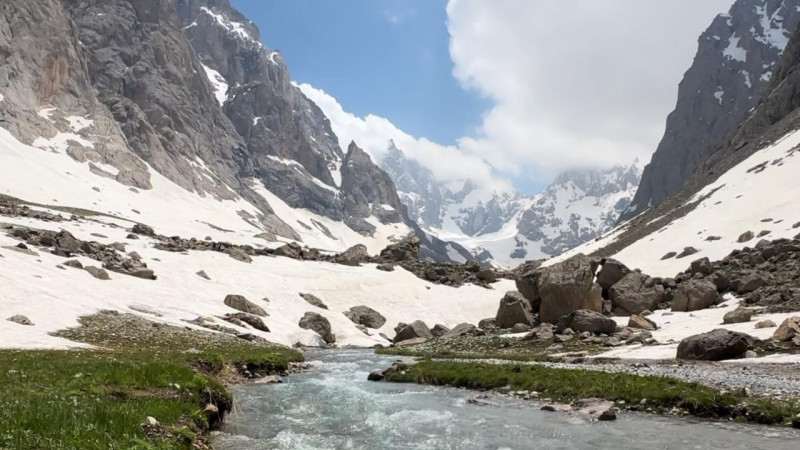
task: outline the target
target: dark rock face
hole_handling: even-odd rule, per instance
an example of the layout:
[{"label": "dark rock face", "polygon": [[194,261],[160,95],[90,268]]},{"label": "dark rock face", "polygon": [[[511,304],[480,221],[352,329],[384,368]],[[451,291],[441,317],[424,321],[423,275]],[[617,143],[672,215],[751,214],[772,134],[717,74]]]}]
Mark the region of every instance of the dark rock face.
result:
[{"label": "dark rock face", "polygon": [[250,301],[241,295],[228,295],[224,300],[224,304],[232,308],[248,314],[264,317],[268,316],[267,312],[264,309]]},{"label": "dark rock face", "polygon": [[705,280],[692,279],[684,282],[679,285],[672,301],[672,311],[693,311],[705,309],[717,303],[719,299],[717,288],[712,282]]},{"label": "dark rock face", "polygon": [[594,275],[596,266],[587,256],[580,254],[543,269],[538,284],[538,294],[541,299],[541,304],[539,320],[543,322],[556,323],[563,316],[577,310],[586,309],[602,313],[602,288],[594,282]]},{"label": "dark rock face", "polygon": [[528,325],[533,325],[533,319],[531,306],[527,299],[520,293],[515,291],[511,291],[506,293],[500,303],[494,323],[497,328],[511,328],[515,325],[520,323]]},{"label": "dark rock face", "polygon": [[391,177],[395,184],[402,202],[406,205],[410,219],[425,227],[441,227],[442,221],[441,211],[444,206],[444,197],[432,172],[415,161],[409,159],[391,141],[387,154],[381,162],[381,168]]},{"label": "dark rock face", "polygon": [[612,304],[612,308],[619,308],[628,314],[639,314],[647,310],[652,311],[656,309],[659,304],[666,301],[666,292],[663,286],[655,283],[653,279],[645,275],[633,272],[626,275],[609,289],[609,296]]},{"label": "dark rock face", "polygon": [[300,329],[301,328],[313,331],[322,337],[325,343],[330,344],[335,343],[336,337],[331,331],[331,326],[329,320],[317,313],[311,312],[306,312],[299,322]]},{"label": "dark rock face", "polygon": [[362,325],[369,328],[378,329],[382,327],[386,322],[386,318],[373,309],[363,305],[353,307],[343,313],[349,319],[354,323]]},{"label": "dark rock face", "polygon": [[644,171],[639,188],[631,204],[620,217],[627,220],[660,203],[683,187],[701,161],[711,153],[713,146],[738,124],[755,105],[767,88],[782,54],[787,41],[800,22],[799,2],[778,0],[737,0],[731,8],[729,14],[717,16],[707,30],[700,36],[698,50],[692,66],[686,73],[680,84],[676,109],[668,116],[665,134],[650,162]]},{"label": "dark rock face", "polygon": [[606,259],[597,275],[597,282],[602,287],[604,291],[608,291],[611,287],[622,279],[631,272],[629,268],[617,260],[611,259]]},{"label": "dark rock face", "polygon": [[717,361],[740,357],[752,347],[756,339],[746,334],[722,329],[718,329],[710,332],[692,336],[686,338],[681,341],[678,347],[677,354],[677,359]]},{"label": "dark rock face", "polygon": [[381,260],[385,262],[392,262],[415,261],[419,260],[420,250],[420,240],[415,234],[407,237],[395,244],[391,244],[381,251],[380,256]]},{"label": "dark rock face", "polygon": [[578,310],[561,317],[556,326],[556,332],[560,334],[568,328],[578,333],[585,332],[596,334],[613,334],[616,329],[616,322],[598,312],[589,310]]},{"label": "dark rock face", "polygon": [[397,343],[413,339],[432,339],[433,336],[430,330],[424,322],[418,320],[407,325],[400,330],[394,338],[392,342]]}]

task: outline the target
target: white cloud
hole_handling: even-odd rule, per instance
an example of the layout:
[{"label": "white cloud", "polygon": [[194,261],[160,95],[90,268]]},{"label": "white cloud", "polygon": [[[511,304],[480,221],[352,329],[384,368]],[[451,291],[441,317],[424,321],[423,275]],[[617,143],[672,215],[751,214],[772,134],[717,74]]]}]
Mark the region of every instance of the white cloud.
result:
[{"label": "white cloud", "polygon": [[599,167],[631,162],[636,156],[648,161],[663,133],[665,118],[676,102],[677,85],[696,52],[697,38],[716,14],[728,8],[733,0],[672,0],[652,1],[630,0],[492,0],[450,0],[447,7],[451,57],[454,63],[454,75],[466,88],[475,90],[495,103],[485,115],[479,135],[460,139],[459,146],[463,151],[480,156],[499,170],[518,175],[533,172],[553,175],[563,169],[577,167]]},{"label": "white cloud", "polygon": [[305,83],[297,85],[306,96],[319,106],[331,122],[332,129],[338,138],[341,146],[345,150],[351,141],[354,141],[377,161],[381,161],[387,152],[390,140],[394,140],[397,146],[408,156],[431,170],[439,181],[445,182],[470,178],[480,185],[489,186],[499,190],[512,189],[509,183],[493,176],[491,166],[479,157],[467,154],[456,147],[440,145],[425,138],[416,138],[401,130],[385,118],[370,114],[362,118],[345,111],[335,98],[325,92],[310,85]]}]

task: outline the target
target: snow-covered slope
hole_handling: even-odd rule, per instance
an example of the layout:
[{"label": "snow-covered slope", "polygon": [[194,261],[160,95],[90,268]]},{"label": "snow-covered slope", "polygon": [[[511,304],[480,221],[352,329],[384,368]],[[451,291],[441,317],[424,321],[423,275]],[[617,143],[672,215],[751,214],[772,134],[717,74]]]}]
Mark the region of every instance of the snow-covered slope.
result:
[{"label": "snow-covered slope", "polygon": [[[300,261],[284,257],[254,257],[252,264],[237,261],[222,253],[207,251],[176,253],[157,250],[150,239],[126,240],[131,222],[99,216],[90,219],[59,222],[44,222],[28,218],[2,217],[2,221],[13,224],[53,230],[67,230],[80,239],[104,243],[123,242],[127,252],[136,251],[157,276],[158,280],[146,280],[112,272],[108,281],[95,280],[87,271],[72,268],[58,269],[67,259],[42,251],[37,255],[24,254],[7,248],[20,242],[0,232],[0,347],[21,348],[64,348],[78,345],[52,336],[48,333],[78,325],[78,317],[107,309],[139,315],[153,321],[197,328],[186,321],[208,316],[214,323],[263,337],[277,343],[319,345],[319,336],[298,326],[301,317],[308,311],[319,313],[329,320],[338,345],[370,346],[387,342],[378,333],[394,336],[393,329],[399,321],[407,323],[420,319],[431,325],[441,323],[451,327],[462,322],[476,323],[481,319],[495,315],[498,300],[505,290],[513,288],[513,282],[503,280],[491,289],[471,285],[455,288],[427,283],[401,268],[391,272],[377,270],[373,264],[356,267],[320,262]],[[229,294],[243,295],[269,312],[264,321],[271,331],[267,333],[222,321],[219,317],[236,311],[224,305],[223,300]],[[388,322],[379,330],[370,330],[367,336],[342,314],[345,310],[358,305],[369,306],[385,316]],[[325,310],[312,306],[300,297],[299,293],[310,293],[322,299],[329,309]],[[28,316],[35,326],[23,326],[4,319],[17,314]],[[96,260],[77,258],[85,265],[100,265]],[[206,280],[195,273],[204,270],[211,280]]]}]

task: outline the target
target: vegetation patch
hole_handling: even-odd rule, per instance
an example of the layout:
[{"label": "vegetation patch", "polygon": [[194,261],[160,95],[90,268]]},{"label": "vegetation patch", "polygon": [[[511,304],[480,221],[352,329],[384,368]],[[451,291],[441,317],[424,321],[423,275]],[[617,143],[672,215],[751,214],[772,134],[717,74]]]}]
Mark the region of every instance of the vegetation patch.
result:
[{"label": "vegetation patch", "polygon": [[557,402],[569,403],[584,398],[601,398],[616,402],[618,406],[631,410],[646,410],[663,413],[678,411],[705,418],[732,418],[740,421],[773,425],[790,425],[800,428],[800,403],[751,397],[741,392],[724,392],[695,383],[690,383],[667,377],[643,376],[621,373],[610,373],[577,369],[550,368],[537,365],[443,362],[426,360],[413,365],[399,364],[385,372],[386,381],[399,382],[408,382],[473,389],[534,391]]},{"label": "vegetation patch", "polygon": [[[82,341],[104,346],[102,350],[56,351],[0,351],[0,444],[0,448],[73,449],[141,449],[208,448],[207,432],[217,425],[232,406],[232,399],[224,384],[228,382],[288,371],[292,361],[302,361],[302,355],[286,348],[264,343],[254,343],[219,334],[193,331],[150,322],[137,317],[106,312],[83,319],[83,327],[58,333]],[[109,322],[117,334],[102,332]]]}]

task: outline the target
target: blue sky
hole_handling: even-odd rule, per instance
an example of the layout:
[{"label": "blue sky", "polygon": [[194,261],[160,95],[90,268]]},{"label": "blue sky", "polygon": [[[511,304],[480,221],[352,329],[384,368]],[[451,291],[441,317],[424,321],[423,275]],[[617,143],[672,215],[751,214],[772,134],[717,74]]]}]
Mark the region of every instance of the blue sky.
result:
[{"label": "blue sky", "polygon": [[312,84],[336,98],[344,109],[359,116],[374,114],[388,118],[401,129],[415,136],[428,138],[443,144],[454,144],[457,138],[471,134],[481,121],[481,114],[490,105],[476,93],[463,90],[452,74],[453,65],[448,51],[449,37],[447,29],[446,0],[352,0],[340,1],[318,0],[232,0],[233,5],[260,27],[263,42],[269,47],[281,51],[295,81]]}]

